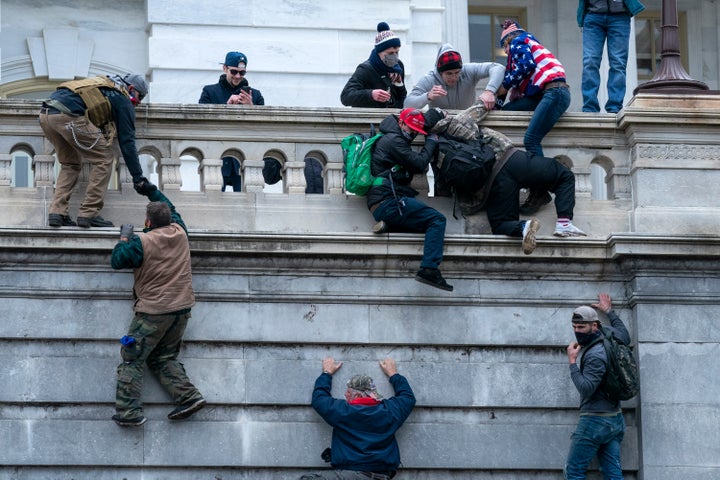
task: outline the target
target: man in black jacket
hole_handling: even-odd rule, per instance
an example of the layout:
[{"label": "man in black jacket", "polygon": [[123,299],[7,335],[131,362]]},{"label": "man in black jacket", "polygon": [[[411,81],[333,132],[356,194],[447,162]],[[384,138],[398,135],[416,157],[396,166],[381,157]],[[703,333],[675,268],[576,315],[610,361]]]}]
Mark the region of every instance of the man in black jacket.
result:
[{"label": "man in black jacket", "polygon": [[371,170],[373,176],[383,178],[381,184],[370,188],[367,195],[367,206],[378,223],[374,229],[375,234],[393,230],[425,234],[423,255],[420,268],[415,277],[417,281],[451,292],[454,288],[446,282],[440,273],[439,266],[442,260],[446,219],[443,214],[415,199],[418,193],[410,185],[413,175],[425,173],[438,145],[438,135],[427,136],[422,150],[418,153],[411,148],[411,143],[418,133],[427,135],[423,128],[425,121],[423,114],[417,110],[410,108],[402,110],[399,116],[389,115],[380,123],[380,131],[384,134],[375,144],[372,157]]},{"label": "man in black jacket", "polygon": [[404,83],[405,77],[404,65],[399,59],[399,52],[401,45],[400,39],[390,29],[388,23],[380,22],[377,27],[378,32],[376,37],[374,49],[372,50],[368,59],[359,65],[342,90],[340,98],[343,105],[354,107],[381,108],[402,108],[408,92]]},{"label": "man in black jacket", "polygon": [[[143,175],[135,142],[135,108],[148,93],[148,85],[140,74],[128,73],[123,77],[115,76],[101,76],[65,82],[43,102],[39,117],[40,125],[45,135],[54,146],[61,168],[56,180],[54,197],[49,209],[49,226],[111,227],[113,223],[100,216],[115,157],[113,144],[116,133],[121,153],[131,175],[135,190],[142,195],[156,188]],[[82,159],[88,161],[91,166],[85,195],[79,208],[77,224],[68,215],[70,198],[79,179]]]},{"label": "man in black jacket", "polygon": [[263,96],[259,90],[250,88],[246,78],[247,70],[247,58],[242,52],[227,52],[223,67],[223,74],[220,75],[218,83],[204,86],[199,101],[200,104],[228,104],[261,105],[265,104]]}]

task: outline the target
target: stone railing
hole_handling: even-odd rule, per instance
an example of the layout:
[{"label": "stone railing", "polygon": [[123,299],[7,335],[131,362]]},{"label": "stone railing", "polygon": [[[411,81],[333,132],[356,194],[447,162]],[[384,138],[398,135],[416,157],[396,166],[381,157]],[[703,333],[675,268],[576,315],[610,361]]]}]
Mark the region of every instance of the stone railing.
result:
[{"label": "stone railing", "polygon": [[[222,105],[198,105],[154,104],[138,107],[136,126],[139,151],[150,158],[148,177],[155,168],[159,185],[165,191],[181,191],[172,199],[186,205],[199,228],[224,229],[226,213],[253,208],[253,218],[244,218],[243,225],[265,230],[332,231],[353,231],[367,228],[367,214],[361,224],[348,221],[346,208],[364,207],[364,199],[343,193],[341,138],[353,132],[368,132],[370,124],[378,125],[387,114],[398,112],[385,110],[336,108],[238,107]],[[672,97],[645,94],[638,97],[618,116],[567,112],[543,142],[544,152],[571,167],[576,177],[576,217],[592,214],[584,227],[598,235],[627,231],[658,232],[691,229],[693,233],[710,233],[702,228],[710,213],[717,213],[701,185],[712,178],[705,173],[717,173],[718,142],[720,125],[720,101],[714,96]],[[13,225],[44,220],[56,169],[52,146],[44,137],[37,121],[38,101],[5,101],[0,103],[0,198],[6,198],[10,205],[44,209],[24,215],[16,213],[5,221]],[[491,112],[482,124],[507,135],[520,146],[530,112]],[[105,210],[123,209],[137,200],[122,158],[117,166],[117,181],[111,186]],[[34,188],[11,188],[13,154],[21,150],[32,158]],[[220,193],[222,185],[221,167],[224,156],[234,156],[240,163],[244,191]],[[324,196],[305,195],[305,158],[312,157],[322,163]],[[268,194],[262,173],[265,157],[277,158],[283,170],[282,195]],[[477,218],[461,219],[454,228],[465,233],[488,233],[484,214]],[[297,216],[297,210],[320,209],[327,220],[317,224]],[[293,212],[278,225],[262,225],[261,216],[269,212]],[[449,199],[430,198],[431,204],[451,215],[451,203]],[[418,189],[426,196],[430,190],[424,179],[419,179]],[[198,170],[182,167],[189,157]],[[183,191],[189,183],[198,184],[196,191]],[[79,187],[90,171],[85,165]],[[551,207],[547,215],[552,220]]]}]

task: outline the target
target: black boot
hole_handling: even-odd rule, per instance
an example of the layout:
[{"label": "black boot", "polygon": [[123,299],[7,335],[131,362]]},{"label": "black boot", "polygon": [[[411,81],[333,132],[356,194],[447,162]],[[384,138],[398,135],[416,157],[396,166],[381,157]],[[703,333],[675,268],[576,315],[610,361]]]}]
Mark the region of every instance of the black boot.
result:
[{"label": "black boot", "polygon": [[439,269],[431,268],[421,267],[417,273],[415,279],[420,282],[446,291],[453,291],[453,286],[448,284],[444,279],[440,273]]}]

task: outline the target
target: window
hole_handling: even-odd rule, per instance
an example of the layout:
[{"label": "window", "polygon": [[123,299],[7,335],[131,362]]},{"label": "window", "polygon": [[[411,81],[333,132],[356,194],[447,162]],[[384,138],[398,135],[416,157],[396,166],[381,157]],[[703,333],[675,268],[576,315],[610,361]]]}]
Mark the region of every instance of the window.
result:
[{"label": "window", "polygon": [[[642,81],[652,79],[660,66],[662,49],[661,35],[662,29],[662,19],[660,11],[642,11],[635,19],[635,32],[638,79]],[[686,16],[685,12],[678,12],[678,29],[680,54],[683,67],[688,71],[687,60],[688,56],[687,43]]]},{"label": "window", "polygon": [[32,165],[30,156],[25,151],[16,151],[11,154],[12,160],[11,173],[12,171],[11,186],[14,187],[32,187],[34,182],[33,179]]},{"label": "window", "polygon": [[509,18],[516,21],[521,25],[525,25],[525,13],[523,9],[481,8],[470,5],[468,13],[469,24],[470,62],[496,62],[504,65],[506,61],[506,56],[503,50],[499,45],[502,21]]}]

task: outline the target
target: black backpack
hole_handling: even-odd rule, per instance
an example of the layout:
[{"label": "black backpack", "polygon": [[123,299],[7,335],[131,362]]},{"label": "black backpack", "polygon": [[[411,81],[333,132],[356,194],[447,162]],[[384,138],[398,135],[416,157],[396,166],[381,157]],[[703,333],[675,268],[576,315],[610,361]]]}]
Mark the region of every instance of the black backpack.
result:
[{"label": "black backpack", "polygon": [[639,394],[639,378],[637,365],[633,353],[633,348],[618,341],[611,330],[600,327],[601,335],[590,343],[584,350],[580,362],[582,367],[585,354],[593,345],[602,342],[606,352],[607,360],[607,369],[599,388],[612,401],[628,400]]},{"label": "black backpack", "polygon": [[490,177],[496,159],[494,150],[488,145],[478,140],[456,140],[452,138],[441,137],[438,148],[439,152],[434,162],[434,172],[437,177],[439,188],[450,188],[459,193],[474,193],[482,188]]}]

